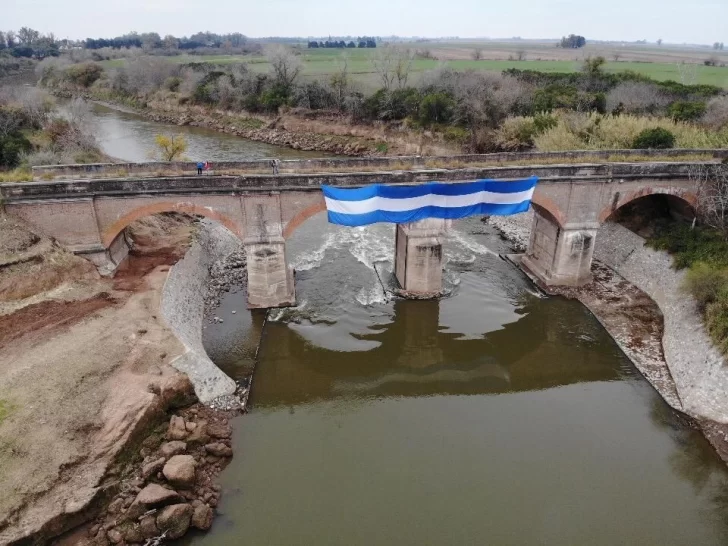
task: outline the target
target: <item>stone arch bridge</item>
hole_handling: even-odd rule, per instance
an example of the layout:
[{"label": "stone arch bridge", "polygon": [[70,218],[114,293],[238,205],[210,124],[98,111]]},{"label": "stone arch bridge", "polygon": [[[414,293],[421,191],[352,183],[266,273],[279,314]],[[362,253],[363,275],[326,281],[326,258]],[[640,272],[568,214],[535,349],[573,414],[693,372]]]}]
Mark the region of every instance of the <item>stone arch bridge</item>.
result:
[{"label": "stone arch bridge", "polygon": [[[123,230],[136,219],[161,212],[176,211],[204,216],[218,221],[240,237],[247,252],[249,306],[263,308],[290,305],[296,301],[293,274],[286,262],[285,241],[307,218],[325,210],[320,184],[355,187],[374,183],[413,184],[435,181],[456,183],[486,178],[502,180],[519,179],[534,175],[540,178],[533,200],[535,214],[530,243],[522,264],[547,285],[579,285],[589,280],[594,243],[599,226],[616,210],[641,196],[667,194],[676,214],[691,217],[697,201],[697,189],[689,174],[702,163],[660,162],[503,167],[364,173],[345,173],[104,179],[40,182],[0,185],[0,198],[7,213],[21,218],[74,252],[90,258],[104,274],[111,274],[129,252]],[[446,221],[427,220],[397,226],[395,273],[404,291],[423,294],[438,293],[442,285],[441,247],[446,228]]]}]

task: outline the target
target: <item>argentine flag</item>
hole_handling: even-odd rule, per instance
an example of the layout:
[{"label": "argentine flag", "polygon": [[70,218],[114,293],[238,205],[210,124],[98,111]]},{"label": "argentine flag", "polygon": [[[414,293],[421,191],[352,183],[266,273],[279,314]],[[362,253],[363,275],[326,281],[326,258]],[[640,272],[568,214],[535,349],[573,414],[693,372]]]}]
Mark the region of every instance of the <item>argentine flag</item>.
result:
[{"label": "argentine flag", "polygon": [[524,180],[510,181],[482,180],[465,183],[429,183],[415,186],[378,184],[354,189],[346,189],[322,185],[330,223],[348,226],[361,226],[380,222],[407,223],[429,218],[454,219],[475,215],[511,215],[527,211],[529,207],[538,178],[532,177]]}]

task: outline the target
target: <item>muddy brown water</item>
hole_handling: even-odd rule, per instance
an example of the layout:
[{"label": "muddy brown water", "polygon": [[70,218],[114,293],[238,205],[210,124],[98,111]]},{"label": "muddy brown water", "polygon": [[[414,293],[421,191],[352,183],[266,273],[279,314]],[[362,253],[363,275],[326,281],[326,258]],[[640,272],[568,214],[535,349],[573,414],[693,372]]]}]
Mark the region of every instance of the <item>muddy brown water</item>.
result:
[{"label": "muddy brown water", "polygon": [[443,545],[447,544],[544,545],[723,545],[728,543],[728,471],[705,440],[678,417],[643,378],[590,313],[576,301],[540,297],[521,274],[496,256],[508,246],[478,218],[458,222],[446,246],[446,283],[451,295],[438,302],[393,301],[382,287],[391,282],[393,231],[390,225],[351,229],[329,226],[322,214],[304,224],[289,243],[289,258],[297,270],[297,309],[271,311],[264,326],[264,315],[245,312],[245,291],[229,293],[216,313],[226,322],[206,325],[203,336],[211,355],[232,375],[241,377],[251,370],[259,338],[260,348],[254,374],[250,413],[235,420],[235,457],[222,475],[223,496],[212,531],[184,539],[195,546],[262,545]]}]

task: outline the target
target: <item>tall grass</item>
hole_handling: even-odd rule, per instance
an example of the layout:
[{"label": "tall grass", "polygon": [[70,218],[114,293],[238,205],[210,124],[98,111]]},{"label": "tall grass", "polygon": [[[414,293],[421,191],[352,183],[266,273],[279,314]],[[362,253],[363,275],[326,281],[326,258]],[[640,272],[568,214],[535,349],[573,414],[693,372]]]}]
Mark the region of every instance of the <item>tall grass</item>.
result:
[{"label": "tall grass", "polygon": [[652,116],[585,114],[580,113],[562,113],[557,116],[557,124],[532,138],[536,147],[539,151],[565,151],[577,149],[623,149],[630,148],[638,135],[647,129],[662,128],[671,132],[675,137],[675,148],[719,148],[728,147],[728,127],[718,130],[713,130],[689,123],[673,121],[671,118]]}]

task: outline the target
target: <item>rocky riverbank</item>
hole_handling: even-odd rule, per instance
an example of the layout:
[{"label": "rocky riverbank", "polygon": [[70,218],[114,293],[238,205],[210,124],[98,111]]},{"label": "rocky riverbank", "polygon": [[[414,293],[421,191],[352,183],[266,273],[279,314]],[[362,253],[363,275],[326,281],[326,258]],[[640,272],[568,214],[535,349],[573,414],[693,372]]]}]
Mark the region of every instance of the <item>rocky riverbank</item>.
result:
[{"label": "rocky riverbank", "polygon": [[[597,236],[593,266],[594,282],[580,288],[554,287],[546,289],[549,293],[579,300],[593,313],[624,352],[670,406],[693,419],[723,459],[728,462],[728,374],[721,357],[713,346],[704,328],[695,303],[681,288],[684,273],[672,269],[672,259],[667,253],[646,247],[644,239],[618,224],[606,223]],[[492,217],[488,220],[518,249],[524,250],[529,241],[532,212],[510,217]]]}]

